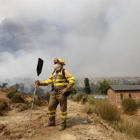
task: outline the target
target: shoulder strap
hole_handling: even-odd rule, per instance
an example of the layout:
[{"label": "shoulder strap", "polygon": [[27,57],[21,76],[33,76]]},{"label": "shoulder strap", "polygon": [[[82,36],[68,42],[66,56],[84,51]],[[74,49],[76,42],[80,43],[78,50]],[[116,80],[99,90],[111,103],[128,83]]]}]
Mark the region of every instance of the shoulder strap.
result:
[{"label": "shoulder strap", "polygon": [[62,73],[64,76],[64,77],[66,80],[68,82],[65,76],[65,68],[64,70],[63,68]]},{"label": "shoulder strap", "polygon": [[[65,69],[62,69],[62,73],[64,76],[65,78]],[[55,71],[53,71],[52,75],[53,75]]]},{"label": "shoulder strap", "polygon": [[53,71],[52,75],[53,75],[55,71]]},{"label": "shoulder strap", "polygon": [[64,70],[63,68],[62,73],[64,76],[65,78],[65,68]]}]

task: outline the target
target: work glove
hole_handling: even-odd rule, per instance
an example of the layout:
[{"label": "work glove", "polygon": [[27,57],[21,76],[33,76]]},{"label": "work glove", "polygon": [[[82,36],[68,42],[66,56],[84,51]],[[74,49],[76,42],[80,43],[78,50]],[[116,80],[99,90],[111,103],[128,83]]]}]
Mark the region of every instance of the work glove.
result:
[{"label": "work glove", "polygon": [[67,89],[66,88],[61,90],[61,94],[63,94],[67,92]]},{"label": "work glove", "polygon": [[69,91],[73,85],[73,83],[69,83],[67,87],[61,90],[61,94],[63,94]]},{"label": "work glove", "polygon": [[35,82],[35,86],[37,89],[40,85],[40,81],[38,80],[36,81]]}]

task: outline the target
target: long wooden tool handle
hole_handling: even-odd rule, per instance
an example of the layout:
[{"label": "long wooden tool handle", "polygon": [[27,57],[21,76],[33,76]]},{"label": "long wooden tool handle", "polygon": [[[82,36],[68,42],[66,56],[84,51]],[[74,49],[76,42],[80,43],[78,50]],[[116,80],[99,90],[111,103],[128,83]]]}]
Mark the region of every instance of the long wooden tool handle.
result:
[{"label": "long wooden tool handle", "polygon": [[[30,127],[32,115],[33,106],[34,104],[34,100],[36,92],[37,87],[36,89],[35,87],[34,96],[33,94],[33,99],[31,109],[30,117],[28,129],[28,132],[30,132]],[[37,81],[39,78],[39,76],[37,76]]]}]

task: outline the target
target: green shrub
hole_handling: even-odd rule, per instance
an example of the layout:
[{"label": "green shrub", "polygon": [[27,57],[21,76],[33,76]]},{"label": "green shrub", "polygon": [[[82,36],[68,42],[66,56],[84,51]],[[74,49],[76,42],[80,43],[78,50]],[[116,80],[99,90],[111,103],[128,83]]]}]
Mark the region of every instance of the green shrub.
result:
[{"label": "green shrub", "polygon": [[95,103],[95,108],[97,113],[101,118],[105,120],[113,122],[111,121],[119,121],[121,117],[121,113],[117,106],[113,104],[112,104],[106,100],[97,100]]},{"label": "green shrub", "polygon": [[137,104],[135,100],[130,98],[125,98],[127,99],[123,99],[121,103],[124,113],[129,114],[129,115],[134,114],[135,111],[136,113],[137,108]]},{"label": "green shrub", "polygon": [[14,103],[24,103],[24,99],[22,97],[20,93],[17,93],[13,96],[12,101]]},{"label": "green shrub", "polygon": [[8,106],[6,102],[0,99],[0,114],[2,114],[2,112],[8,108]]}]

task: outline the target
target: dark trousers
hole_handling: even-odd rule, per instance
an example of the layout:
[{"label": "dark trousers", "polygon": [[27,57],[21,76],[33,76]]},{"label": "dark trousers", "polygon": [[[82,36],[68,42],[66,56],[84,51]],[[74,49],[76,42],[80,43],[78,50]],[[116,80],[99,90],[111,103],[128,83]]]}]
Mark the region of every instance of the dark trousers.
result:
[{"label": "dark trousers", "polygon": [[53,91],[50,96],[49,104],[48,108],[49,118],[50,123],[55,123],[55,119],[56,109],[59,103],[60,103],[61,117],[61,125],[66,125],[67,110],[67,96],[65,95],[63,95],[59,92],[55,92]]}]

